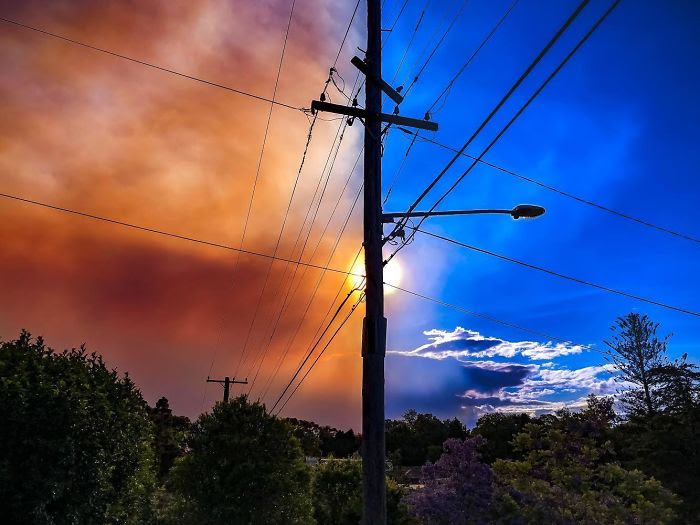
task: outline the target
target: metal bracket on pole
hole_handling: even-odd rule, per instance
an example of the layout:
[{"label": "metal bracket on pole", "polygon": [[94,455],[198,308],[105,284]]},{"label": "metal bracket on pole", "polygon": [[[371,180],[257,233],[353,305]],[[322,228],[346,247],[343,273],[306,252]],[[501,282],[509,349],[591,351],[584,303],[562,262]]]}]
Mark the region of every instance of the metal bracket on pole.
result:
[{"label": "metal bracket on pole", "polygon": [[379,320],[372,322],[365,318],[363,320],[362,354],[364,356],[369,354],[368,348],[385,348],[385,345],[373,344],[369,343],[372,341],[386,341],[387,319],[383,317]]}]

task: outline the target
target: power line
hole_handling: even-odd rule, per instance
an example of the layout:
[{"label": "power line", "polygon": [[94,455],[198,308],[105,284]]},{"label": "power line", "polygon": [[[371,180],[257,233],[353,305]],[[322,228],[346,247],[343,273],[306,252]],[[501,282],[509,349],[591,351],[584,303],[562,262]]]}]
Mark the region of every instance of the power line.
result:
[{"label": "power line", "polygon": [[[312,348],[313,342],[321,333],[324,324],[329,316],[330,316],[336,301],[340,296],[345,286],[349,276],[346,276],[341,283],[336,294],[333,298],[316,331],[309,342],[306,353],[301,354],[297,370],[303,369],[303,365],[308,359],[309,355],[313,350]],[[356,253],[350,266],[350,268],[354,268],[357,261],[363,249],[362,244]],[[363,274],[361,282],[362,284],[364,281],[364,276]]]},{"label": "power line", "polygon": [[[477,136],[481,132],[510,97],[546,54],[578,16],[590,0],[582,0],[582,1],[543,48],[487,116],[477,129],[473,133],[460,149],[447,164],[438,174],[411,205],[407,211],[409,213],[415,210],[418,205],[437,184]],[[400,221],[394,228],[390,236],[396,234],[406,221]],[[401,249],[400,245],[391,257]]]},{"label": "power line", "polygon": [[[302,248],[299,254],[298,260],[301,261],[306,245],[311,234],[316,217],[325,193],[332,169],[335,164],[335,160],[339,151],[347,124],[347,120],[343,120],[339,126],[335,137],[330,149],[313,196],[298,235],[292,249],[293,254],[300,240],[307,221],[320,186],[324,173],[332,155],[334,146],[337,143],[336,153],[330,168],[310,226]],[[360,0],[357,0],[356,4],[339,47],[334,63],[330,70],[329,76],[324,88],[321,98],[325,95],[328,86],[331,80],[338,90],[345,95],[343,91],[339,88],[333,79],[334,72],[337,72],[336,66],[359,7]],[[239,362],[237,369],[241,364],[241,358],[245,352],[251,332],[256,319],[260,300],[267,284],[267,277],[259,300],[247,334],[243,352],[239,358]],[[292,277],[291,288],[299,265],[295,265]],[[274,336],[279,319],[279,315],[271,332]],[[250,390],[251,392],[257,378],[257,372],[251,384]],[[263,353],[263,360],[269,349],[269,342]],[[284,271],[282,281],[286,275],[289,265],[288,263]],[[359,77],[358,71],[353,87],[357,84]],[[318,117],[317,112],[311,124],[311,127]],[[350,105],[351,99],[346,96]],[[255,359],[252,366],[255,367]],[[262,366],[262,359],[259,365]]]},{"label": "power line", "polygon": [[420,13],[416,24],[412,32],[411,36],[397,67],[397,68],[392,78],[392,84],[394,83],[403,66],[404,62],[417,34],[423,20],[426,12],[432,0],[426,0],[425,4]]},{"label": "power line", "polygon": [[[308,134],[301,161],[289,200],[273,255],[277,254],[286,223],[311,142],[314,127],[319,116],[317,112],[310,121]],[[358,0],[338,49],[334,63],[325,82],[322,96],[326,93],[331,80],[335,84],[333,76],[336,71],[335,67],[344,46],[361,0]],[[245,355],[249,340],[257,315],[259,306],[270,276],[272,261],[271,261],[260,296],[258,298],[255,311],[249,327],[243,347],[240,353],[236,370],[237,374]],[[288,21],[275,87],[276,92],[292,19],[296,0],[293,0]],[[245,234],[255,191],[254,187],[247,214],[241,245]],[[255,180],[256,183],[264,150],[264,140]],[[272,108],[271,106],[266,129],[265,136],[269,127]],[[216,353],[212,362],[213,366]]]},{"label": "power line", "polygon": [[320,343],[323,337],[330,328],[332,324],[341,312],[342,308],[347,302],[355,291],[358,290],[354,289],[347,294],[345,298],[340,304],[321,334],[308,352],[306,356],[295,372],[290,380],[270,410],[270,412],[274,411],[277,406],[297,377],[306,363]]},{"label": "power line", "polygon": [[413,79],[404,93],[404,98],[412,89],[419,79],[422,74],[449,33],[452,29],[464,10],[469,0],[463,0],[459,10],[457,12],[446,29],[421,67],[415,75]]},{"label": "power line", "polygon": [[[217,248],[263,258],[292,263],[307,267],[358,278],[364,278],[363,274],[353,273],[352,268],[359,257],[360,251],[356,255],[350,271],[343,270],[327,265],[319,265],[311,263],[306,263],[280,257],[274,257],[269,254],[242,249],[222,244],[182,235],[167,231],[138,225],[118,220],[57,206],[42,202],[0,192],[1,197],[58,211],[146,232]],[[489,316],[468,310],[458,306],[388,283],[383,283],[400,291],[456,309],[463,312],[524,331],[543,336],[555,340],[566,341],[566,340],[529,329]]]},{"label": "power line", "polygon": [[392,34],[407,5],[408,4],[408,0],[404,0],[404,1],[392,25],[390,29],[387,30],[387,36],[382,43],[382,47],[390,37]]},{"label": "power line", "polygon": [[671,305],[649,298],[632,294],[567,275],[522,261],[452,239],[448,237],[424,230],[418,227],[406,226],[415,231],[465,248],[513,263],[554,276],[591,287],[608,292],[643,302],[690,315],[700,317],[700,312],[696,312]]},{"label": "power line", "polygon": [[327,342],[323,348],[318,354],[317,356],[298,383],[277,412],[277,417],[282,412],[291,398],[293,397],[305,380],[315,366],[338,334],[345,325],[363,299],[364,295],[362,294],[351,308]]},{"label": "power line", "polygon": [[[275,105],[271,103],[268,113],[262,142],[251,193],[249,200],[240,240],[239,247],[242,248],[245,241],[261,169],[268,137],[272,114]],[[277,69],[273,92],[272,100],[275,100],[278,88],[290,30],[293,17],[296,0],[292,0],[279,61]],[[306,153],[310,143],[315,122],[315,118],[310,124],[307,140],[301,163],[290,199],[290,206],[306,157]],[[231,286],[235,286],[240,255],[240,253],[236,258],[232,272],[233,277]],[[272,259],[266,273],[265,284],[267,284],[272,265]],[[289,205],[282,226],[283,231],[289,210]],[[276,256],[280,241],[278,240],[273,255]],[[216,357],[215,352],[210,369],[213,368],[214,361]],[[239,374],[237,369],[234,375]],[[242,352],[245,353],[245,345]]]},{"label": "power line", "polygon": [[[338,128],[340,135],[337,139],[337,146],[333,155],[333,148],[329,151],[329,155],[326,161],[326,165],[328,169],[323,188],[313,214],[303,245],[299,254],[299,261],[302,258],[308,242],[322,202],[327,190],[328,185],[347,127],[347,121],[343,121]],[[249,389],[249,395],[255,384],[263,363],[267,355],[269,348],[268,344],[262,352],[262,357],[255,373]],[[295,248],[302,233],[304,225],[302,224],[299,235],[295,244]],[[307,212],[304,223],[305,223],[309,213],[313,207],[313,203]],[[292,278],[292,283],[298,267],[298,266],[295,266]],[[283,276],[283,280],[287,273],[288,265]],[[333,157],[329,167],[328,163],[332,155]],[[319,185],[323,178],[322,174],[319,180]],[[252,366],[255,370],[255,359]],[[357,77],[355,82],[357,84]]]},{"label": "power line", "polygon": [[[444,95],[445,97],[441,108],[446,101],[447,95],[455,82],[462,74],[485,46],[496,31],[509,15],[519,0],[514,0],[512,4],[474,51],[436,99],[426,112],[429,116],[435,106]],[[416,138],[423,138],[418,133],[408,132],[414,134],[414,138],[407,148],[399,167],[392,178],[384,198],[383,203],[385,205],[400,175],[415,142]],[[405,127],[400,129],[405,132]]]},{"label": "power line", "polygon": [[359,8],[360,0],[357,0],[356,4],[342,40],[338,51],[334,61],[333,68],[336,68],[341,53],[347,38],[358,9]]},{"label": "power line", "polygon": [[518,325],[484,314],[467,309],[463,307],[404,288],[384,282],[385,285],[400,291],[440,305],[479,318],[539,336],[549,340],[557,341],[577,346],[587,347],[587,345],[576,343],[570,340],[550,335],[546,333],[531,329]]},{"label": "power line", "polygon": [[363,277],[362,275],[326,266],[303,262],[245,249],[238,248],[223,244],[183,235],[163,230],[139,225],[119,220],[54,205],[6,193],[0,193],[0,197],[9,199],[83,217],[113,224],[133,229],[195,243],[236,252],[242,254],[265,258],[272,260],[297,264],[304,266],[321,270],[325,270],[347,276]]},{"label": "power line", "polygon": [[303,112],[305,108],[297,107],[281,102],[268,98],[228,86],[215,82],[207,80],[138,59],[117,53],[112,51],[79,41],[32,26],[21,23],[17,21],[2,17],[0,17],[0,21],[33,31],[77,45],[148,67],[218,88],[240,95],[289,109],[301,111]]},{"label": "power line", "polygon": [[[297,247],[304,233],[305,226],[314,207],[314,202],[323,181],[323,174],[326,173],[325,184],[324,182],[319,199],[315,207],[311,221],[298,257],[299,262],[302,259],[322,202],[325,195],[329,180],[335,164],[347,127],[347,121],[343,120],[339,125],[334,139],[330,149],[309,206],[291,252],[293,254]],[[257,355],[251,365],[251,376],[256,367]],[[268,344],[260,355],[264,359],[270,346]],[[248,391],[251,392],[257,378],[257,371]],[[289,263],[284,270],[282,280],[283,282],[289,268]],[[294,269],[292,276],[292,284],[298,268],[298,264]],[[353,89],[357,84],[360,75],[359,71],[354,82]],[[262,359],[257,369],[259,371],[262,365]],[[249,331],[246,341],[246,346],[250,335]],[[272,331],[276,331],[276,322]],[[255,315],[253,321],[255,321]]]},{"label": "power line", "polygon": [[[619,4],[620,0],[615,0],[574,47],[564,58],[530,97],[520,108],[485,148],[477,158],[480,159],[490,150],[510,127],[522,114],[550,82],[561,70],[615,8]],[[477,164],[478,160],[474,160],[470,166],[460,176],[441,196],[432,206],[429,211],[433,211],[460,183],[469,173],[473,168]],[[406,242],[397,248],[388,260],[389,260],[406,245]],[[466,148],[462,148],[458,154],[450,161],[451,163],[463,153]],[[419,221],[418,226],[420,227],[427,217],[427,215]],[[414,230],[406,241],[410,243],[411,237],[415,234]],[[586,0],[579,7],[585,6]],[[572,15],[576,16],[576,12]],[[432,182],[437,182],[437,179]]]},{"label": "power line", "polygon": [[[700,243],[700,239],[654,224],[650,222],[630,215],[578,196],[544,183],[536,179],[521,174],[490,162],[468,154],[462,151],[461,156],[475,160],[485,165],[522,180],[539,186],[543,188],[579,202],[653,229],[697,243]],[[408,129],[397,126],[398,129],[407,135],[412,135],[411,141],[419,140],[430,143],[453,152],[459,152],[456,148],[442,143],[433,139],[421,135]]]},{"label": "power line", "polygon": [[[273,373],[268,380],[263,392],[261,398],[265,397],[292,345],[309,311],[311,304],[315,298],[326,272],[321,272],[303,313],[292,336],[289,340],[284,352],[279,360]],[[327,258],[326,265],[330,264],[355,208],[361,194],[363,184],[361,184],[357,192],[354,200],[348,212],[344,223],[337,236],[334,244]],[[362,151],[360,151],[344,187],[340,194],[335,207],[328,220],[309,259],[310,262],[314,257],[328,228],[352,175],[361,155]],[[305,267],[289,302],[283,305],[283,310],[290,305],[296,295],[307,272],[307,268]]]},{"label": "power line", "polygon": [[[279,312],[273,324],[270,336],[265,347],[259,364],[256,373],[253,384],[262,367],[264,361],[267,356],[275,333],[281,319],[290,303],[288,301],[299,266],[295,266],[289,281],[289,285],[282,300]],[[333,160],[329,169],[325,184],[304,242],[299,254],[299,260],[301,260],[306,249],[308,241],[320,207],[321,201],[323,199],[331,173],[334,168],[339,148],[342,141],[342,134]],[[316,250],[322,241],[335,211],[342,197],[342,192],[339,196],[337,203],[326,224],[326,228],[321,232],[316,247],[309,258],[309,261],[313,260]],[[337,239],[335,246],[336,248],[344,231],[355,205],[353,204],[342,229]],[[349,175],[343,190],[344,190],[351,177],[357,163],[357,160]],[[301,275],[297,288],[301,285],[303,274]],[[330,265],[330,259],[335,251],[334,248],[328,260]],[[252,393],[252,384],[250,390]]]},{"label": "power line", "polygon": [[430,115],[433,109],[444,96],[445,98],[441,107],[443,106],[452,87],[457,80],[468,67],[491,38],[496,32],[502,24],[508,17],[520,0],[514,0],[501,18],[497,22],[472,54],[465,62],[459,70],[448,83],[425,113]]},{"label": "power line", "polygon": [[[306,143],[302,158],[295,180],[282,223],[272,256],[277,256],[283,234],[299,181],[312,137],[314,126],[316,122],[315,116],[310,125]],[[234,376],[238,375],[238,368],[245,355],[250,335],[257,316],[261,301],[269,280],[272,268],[272,261],[270,261],[266,274],[264,283],[256,302],[256,306],[254,310],[253,317],[249,326],[244,344],[239,357],[239,361]]]}]

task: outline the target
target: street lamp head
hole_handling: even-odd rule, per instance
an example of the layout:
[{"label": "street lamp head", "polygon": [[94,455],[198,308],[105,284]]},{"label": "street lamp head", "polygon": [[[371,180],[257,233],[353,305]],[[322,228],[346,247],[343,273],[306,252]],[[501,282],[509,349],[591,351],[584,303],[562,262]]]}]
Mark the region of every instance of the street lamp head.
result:
[{"label": "street lamp head", "polygon": [[535,218],[540,216],[545,213],[545,208],[536,205],[523,204],[515,206],[510,213],[514,219],[525,218]]}]

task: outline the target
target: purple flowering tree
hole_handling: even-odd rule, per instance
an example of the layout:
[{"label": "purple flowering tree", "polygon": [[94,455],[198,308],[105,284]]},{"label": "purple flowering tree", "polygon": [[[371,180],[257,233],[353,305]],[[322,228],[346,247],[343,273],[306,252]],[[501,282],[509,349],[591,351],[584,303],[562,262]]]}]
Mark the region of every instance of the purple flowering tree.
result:
[{"label": "purple flowering tree", "polygon": [[465,440],[449,439],[443,444],[444,452],[435,464],[428,464],[423,467],[421,481],[422,487],[408,496],[406,500],[412,515],[423,523],[459,525],[488,523],[494,496],[494,483],[493,474],[490,467],[482,461],[478,450],[484,441],[479,435]]}]

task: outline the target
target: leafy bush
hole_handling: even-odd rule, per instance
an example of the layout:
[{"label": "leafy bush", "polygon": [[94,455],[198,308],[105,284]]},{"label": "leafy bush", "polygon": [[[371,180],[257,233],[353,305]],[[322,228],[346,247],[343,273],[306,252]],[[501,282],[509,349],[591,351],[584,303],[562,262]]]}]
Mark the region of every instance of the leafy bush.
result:
[{"label": "leafy bush", "polygon": [[170,485],[174,491],[172,503],[179,522],[205,524],[235,523],[256,524],[305,524],[311,522],[310,473],[298,441],[293,435],[290,425],[266,413],[263,405],[249,402],[244,395],[226,403],[217,403],[211,414],[204,414],[194,423],[189,440],[189,454],[178,459],[171,473]]},{"label": "leafy bush", "polygon": [[45,346],[41,338],[33,340],[29,333],[23,332],[17,340],[0,344],[0,421],[0,515],[5,523],[141,523],[149,519],[150,499],[154,484],[152,445],[153,431],[143,398],[130,379],[107,369],[101,358],[82,347],[57,353]]}]

